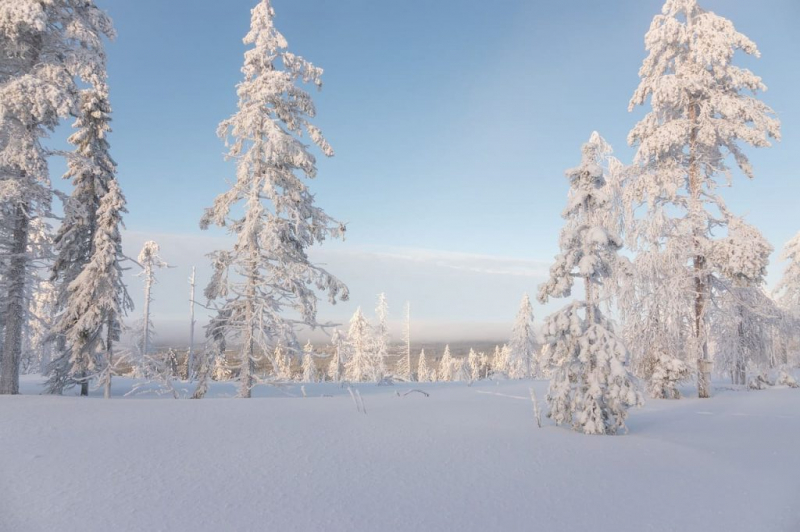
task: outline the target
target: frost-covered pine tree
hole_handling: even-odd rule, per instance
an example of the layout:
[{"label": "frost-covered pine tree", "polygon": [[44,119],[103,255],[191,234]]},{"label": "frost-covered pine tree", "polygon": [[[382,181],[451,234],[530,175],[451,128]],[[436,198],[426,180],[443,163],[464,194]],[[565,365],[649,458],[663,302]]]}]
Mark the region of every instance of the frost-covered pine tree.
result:
[{"label": "frost-covered pine tree", "polygon": [[343,237],[345,228],[317,206],[305,180],[317,177],[316,160],[300,137],[306,133],[327,157],[334,152],[319,130],[308,120],[317,114],[311,97],[297,82],[311,83],[320,89],[322,70],[287,50],[287,42],[273,24],[275,13],[269,0],[261,0],[252,11],[251,27],[243,43],[254,46],[246,52],[243,69],[244,79],[238,86],[238,112],[220,124],[218,133],[229,145],[228,158],[237,163],[236,179],[231,189],[219,196],[201,219],[202,229],[214,225],[228,228],[237,240],[231,251],[218,251],[213,254],[214,275],[205,292],[210,301],[217,302],[219,311],[228,315],[225,334],[235,338],[240,347],[239,354],[240,397],[249,397],[253,382],[254,363],[260,351],[269,355],[273,346],[281,344],[298,353],[295,326],[298,322],[313,328],[317,326],[317,297],[314,288],[327,294],[331,303],[348,298],[346,286],[322,268],[310,262],[307,251],[310,247],[327,239]]},{"label": "frost-covered pine tree", "polygon": [[3,305],[0,362],[0,394],[16,394],[19,390],[19,368],[28,303],[26,293],[32,266],[28,250],[32,219],[51,216],[52,193],[47,164],[48,151],[41,143],[55,129],[62,118],[79,115],[80,97],[79,82],[95,87],[105,84],[105,59],[103,37],[114,37],[111,20],[89,0],[78,2],[70,0],[19,0],[0,2],[0,100],[0,202],[2,210],[0,233],[2,252],[8,258],[3,266],[0,301]]},{"label": "frost-covered pine tree", "polygon": [[160,256],[160,246],[154,241],[146,241],[138,256],[138,261],[142,268],[140,275],[144,278],[144,303],[141,334],[141,342],[139,347],[143,355],[149,354],[151,347],[151,342],[154,332],[151,317],[152,290],[153,285],[157,283],[155,270],[170,267]]},{"label": "frost-covered pine tree", "polygon": [[716,191],[720,178],[731,179],[727,156],[732,155],[735,164],[747,177],[753,177],[753,170],[741,146],[767,147],[771,138],[780,139],[780,125],[772,110],[755,96],[767,88],[758,76],[746,69],[732,65],[736,51],[759,57],[756,44],[735,29],[731,21],[701,8],[696,0],[667,0],[660,14],[655,17],[645,38],[648,55],[639,72],[641,81],[630,102],[630,109],[649,103],[652,109],[630,132],[628,142],[638,148],[625,193],[630,212],[643,205],[646,216],[631,225],[629,237],[637,250],[665,250],[680,256],[679,262],[691,262],[690,270],[676,275],[692,278],[690,295],[693,299],[691,339],[687,346],[696,359],[698,375],[698,394],[701,398],[710,396],[707,327],[706,322],[714,272],[709,260],[715,228],[726,226],[728,217],[723,200]]},{"label": "frost-covered pine tree", "polygon": [[469,380],[473,381],[481,379],[482,375],[481,357],[471,348],[468,355],[467,360],[469,371]]},{"label": "frost-covered pine tree", "polygon": [[107,136],[110,131],[110,108],[107,92],[103,90],[87,89],[82,96],[81,113],[75,124],[76,132],[68,139],[76,148],[74,154],[69,157],[66,178],[72,179],[74,190],[66,204],[64,220],[54,240],[57,256],[53,266],[52,277],[58,288],[58,312],[53,330],[62,351],[48,369],[48,392],[59,393],[72,384],[81,384],[81,395],[88,395],[88,382],[94,372],[104,372],[105,396],[110,397],[111,377],[115,366],[113,346],[119,339],[122,328],[122,320],[133,307],[122,277],[121,263],[124,259],[121,242],[122,213],[127,212],[125,199],[115,178],[116,164],[110,156]]},{"label": "frost-covered pine tree", "polygon": [[390,339],[388,321],[388,304],[384,292],[378,295],[378,303],[375,311],[377,322],[374,332],[374,346],[372,350],[374,359],[373,364],[373,380],[380,381],[386,374],[386,360],[388,356]]},{"label": "frost-covered pine tree", "polygon": [[327,370],[328,378],[334,382],[340,382],[344,375],[344,365],[347,358],[346,353],[347,348],[346,341],[346,337],[339,329],[335,329],[331,336],[331,343],[333,346],[333,353]]},{"label": "frost-covered pine tree", "polygon": [[313,351],[313,347],[309,340],[304,348],[304,351],[302,363],[302,381],[306,383],[315,383],[319,381],[318,372],[315,360],[315,356]]},{"label": "frost-covered pine tree", "polygon": [[218,353],[214,358],[213,368],[211,376],[213,380],[218,381],[228,381],[231,377],[232,373],[228,367],[225,355],[224,353]]},{"label": "frost-covered pine tree", "polygon": [[622,341],[614,332],[614,325],[601,312],[600,295],[603,284],[616,270],[621,239],[608,228],[606,215],[610,205],[611,197],[600,162],[605,151],[606,142],[595,132],[584,146],[581,165],[566,172],[570,187],[567,206],[562,215],[566,221],[560,236],[560,252],[550,270],[550,279],[540,286],[539,301],[544,304],[552,297],[570,297],[576,277],[584,281],[585,301],[575,301],[548,317],[544,325],[544,338],[548,344],[546,364],[552,376],[547,397],[550,408],[549,416],[558,424],[571,424],[574,429],[589,434],[613,434],[624,427],[628,407],[641,404],[641,398],[626,367],[627,351]]},{"label": "frost-covered pine tree", "polygon": [[514,379],[529,378],[533,376],[536,370],[537,342],[533,322],[534,317],[531,303],[527,293],[523,296],[513,329],[509,345],[510,349],[510,357],[506,364],[506,369],[510,378]]},{"label": "frost-covered pine tree", "polygon": [[374,344],[369,324],[363,314],[359,306],[350,321],[350,325],[347,337],[348,353],[348,358],[344,366],[344,377],[346,381],[357,382],[375,380],[375,358],[371,350]]},{"label": "frost-covered pine tree", "polygon": [[282,346],[277,345],[273,354],[273,372],[276,380],[286,382],[293,380],[293,374],[291,365],[292,363],[291,356],[284,350]]},{"label": "frost-covered pine tree", "polygon": [[422,349],[419,355],[418,361],[417,376],[417,380],[420,382],[429,382],[435,380],[435,371],[431,368],[428,367],[427,361],[424,349]]},{"label": "frost-covered pine tree", "polygon": [[439,363],[438,369],[436,373],[437,379],[439,381],[449,382],[454,380],[456,372],[455,361],[451,354],[449,344],[445,346],[443,355]]}]

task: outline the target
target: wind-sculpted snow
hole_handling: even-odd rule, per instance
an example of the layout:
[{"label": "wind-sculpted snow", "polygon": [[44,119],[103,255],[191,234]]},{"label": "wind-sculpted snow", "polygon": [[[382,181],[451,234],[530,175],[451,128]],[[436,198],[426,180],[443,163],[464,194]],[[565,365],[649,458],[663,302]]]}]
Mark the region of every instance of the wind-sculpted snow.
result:
[{"label": "wind-sculpted snow", "polygon": [[[785,387],[755,392],[715,389],[714,400],[654,400],[630,413],[628,436],[593,437],[557,427],[547,419],[537,428],[529,392],[531,381],[413,384],[406,386],[352,385],[359,391],[368,414],[358,413],[347,389],[335,384],[305,384],[306,399],[299,386],[254,388],[252,401],[235,401],[236,383],[212,384],[205,401],[196,401],[146,395],[122,398],[133,382],[118,377],[110,401],[101,400],[99,390],[89,398],[28,395],[0,398],[0,490],[0,529],[18,532],[80,529],[86,532],[263,530],[348,532],[456,530],[462,532],[612,530],[619,532],[663,531],[768,532],[797,530],[800,520],[800,453],[800,392]],[[40,378],[23,377],[23,393],[37,394]],[[547,383],[533,380],[534,391],[543,398]],[[410,388],[429,392],[405,394]]]}]

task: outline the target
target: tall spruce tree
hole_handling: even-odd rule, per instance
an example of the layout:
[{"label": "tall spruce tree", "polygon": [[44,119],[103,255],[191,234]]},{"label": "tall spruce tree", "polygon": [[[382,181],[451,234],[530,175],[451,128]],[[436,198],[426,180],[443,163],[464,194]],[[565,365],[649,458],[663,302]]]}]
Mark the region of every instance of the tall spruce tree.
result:
[{"label": "tall spruce tree", "polygon": [[628,407],[641,404],[641,398],[626,367],[627,351],[621,339],[615,334],[613,323],[601,313],[600,296],[603,283],[611,277],[617,266],[622,239],[608,228],[606,215],[611,203],[611,192],[607,186],[602,164],[607,144],[597,133],[593,133],[588,143],[584,145],[581,165],[566,172],[570,185],[568,204],[562,215],[566,221],[560,236],[561,251],[550,270],[550,279],[540,286],[538,301],[545,303],[552,297],[570,297],[576,277],[583,280],[585,295],[584,301],[575,301],[548,317],[544,325],[544,336],[548,346],[545,363],[552,377],[547,397],[550,408],[549,416],[558,424],[571,424],[574,429],[589,434],[612,434],[625,427]]},{"label": "tall spruce tree", "polygon": [[119,340],[122,319],[132,307],[122,276],[121,261],[125,259],[122,254],[120,228],[125,207],[125,200],[115,178],[116,165],[109,154],[110,107],[106,90],[91,90],[83,92],[81,113],[75,125],[77,131],[68,139],[77,148],[70,158],[65,178],[71,178],[75,188],[67,203],[64,220],[55,239],[55,247],[58,254],[53,266],[53,279],[58,285],[58,314],[52,330],[62,351],[49,368],[48,391],[60,394],[66,385],[81,384],[81,395],[88,395],[88,380],[96,373],[105,372],[106,395],[110,395],[110,381],[113,364],[113,343]]},{"label": "tall spruce tree", "polygon": [[[269,356],[275,345],[284,345],[299,355],[295,324],[317,327],[317,296],[314,289],[327,293],[330,303],[347,299],[347,287],[323,268],[310,263],[308,248],[329,238],[340,238],[346,229],[319,208],[305,181],[317,177],[316,160],[300,138],[305,132],[327,157],[334,153],[318,128],[308,120],[317,114],[311,97],[297,82],[311,83],[320,89],[322,70],[287,50],[287,42],[273,24],[275,13],[269,0],[262,0],[252,11],[250,30],[243,43],[254,46],[245,53],[244,79],[237,87],[239,100],[237,113],[220,124],[218,133],[229,145],[228,158],[237,161],[236,179],[231,189],[217,197],[212,208],[208,209],[200,221],[202,229],[214,225],[227,228],[237,238],[233,250],[212,253],[214,274],[205,292],[208,299],[217,303],[219,311],[225,314],[225,334],[236,339],[239,346],[238,363],[241,397],[250,397],[253,384],[254,363],[259,351]],[[235,205],[243,206],[243,215],[234,214]]]},{"label": "tall spruce tree", "polygon": [[0,2],[0,108],[0,202],[3,206],[0,216],[0,245],[8,258],[4,265],[2,289],[2,352],[0,356],[0,394],[16,394],[19,390],[19,368],[28,304],[26,288],[33,268],[28,250],[33,218],[50,217],[52,191],[48,173],[47,150],[41,143],[58,125],[61,119],[79,114],[81,101],[78,83],[83,82],[96,88],[105,84],[105,60],[103,37],[114,37],[111,20],[89,0],[16,0]]}]

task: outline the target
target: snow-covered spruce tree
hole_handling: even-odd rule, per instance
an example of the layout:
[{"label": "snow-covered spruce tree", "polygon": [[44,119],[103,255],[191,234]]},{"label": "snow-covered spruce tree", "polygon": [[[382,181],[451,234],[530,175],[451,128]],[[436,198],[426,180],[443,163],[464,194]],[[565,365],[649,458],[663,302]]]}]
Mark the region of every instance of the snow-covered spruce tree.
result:
[{"label": "snow-covered spruce tree", "polygon": [[344,379],[351,382],[374,381],[376,374],[375,362],[376,358],[371,351],[374,344],[370,327],[359,306],[350,321],[350,325],[347,337],[348,353],[348,358],[344,366]]},{"label": "snow-covered spruce tree", "polygon": [[775,365],[773,345],[774,331],[780,324],[781,317],[779,309],[763,290],[772,246],[756,228],[749,225],[739,218],[733,217],[729,220],[727,237],[714,242],[710,259],[721,274],[718,302],[710,316],[715,349],[714,358],[717,369],[730,374],[733,384],[747,384],[746,371],[749,366],[761,373],[765,372]]},{"label": "snow-covered spruce tree", "polygon": [[455,360],[453,359],[448,343],[445,348],[442,358],[440,359],[438,369],[436,373],[437,379],[435,380],[446,382],[453,381],[456,373]]},{"label": "snow-covered spruce tree", "polygon": [[226,358],[224,353],[218,353],[214,358],[213,370],[211,375],[213,380],[218,381],[226,381],[230,379],[233,373],[229,369],[227,363]]},{"label": "snow-covered spruce tree", "polygon": [[536,370],[537,342],[533,322],[534,317],[531,303],[527,293],[523,296],[513,329],[509,345],[510,349],[510,357],[506,364],[506,368],[510,379],[516,379],[529,378],[533,376]]},{"label": "snow-covered spruce tree", "polygon": [[318,371],[316,366],[315,357],[312,344],[308,341],[304,348],[304,351],[302,363],[302,381],[306,383],[315,383],[319,381]]},{"label": "snow-covered spruce tree", "polygon": [[374,359],[373,364],[373,379],[377,382],[381,381],[386,374],[386,360],[388,356],[390,339],[388,323],[388,303],[384,293],[378,294],[378,303],[375,311],[377,322],[374,332],[374,346],[372,350]]},{"label": "snow-covered spruce tree", "polygon": [[126,212],[125,199],[115,178],[116,165],[109,155],[108,135],[111,109],[105,89],[84,91],[82,100],[81,113],[75,125],[77,130],[69,139],[76,148],[75,153],[69,157],[66,178],[71,178],[75,187],[67,203],[64,220],[54,240],[57,257],[53,266],[53,279],[58,285],[58,314],[52,331],[63,349],[48,371],[48,392],[61,393],[66,385],[81,384],[81,395],[88,395],[88,381],[94,372],[104,372],[105,396],[110,397],[111,378],[115,364],[112,345],[119,340],[123,318],[133,306],[122,278],[121,263],[124,259],[121,242],[122,214]]},{"label": "snow-covered spruce tree", "polygon": [[142,268],[140,275],[144,278],[144,304],[142,322],[142,327],[140,333],[141,337],[139,347],[142,355],[146,355],[150,353],[151,343],[154,333],[151,317],[152,290],[153,285],[157,283],[155,270],[170,267],[160,256],[160,246],[154,241],[146,241],[143,246],[139,254],[137,259]]},{"label": "snow-covered spruce tree", "polygon": [[469,380],[473,381],[481,379],[482,375],[481,358],[475,351],[475,350],[471,348],[468,355],[467,360],[469,371]]},{"label": "snow-covered spruce tree", "polygon": [[1,238],[2,253],[7,257],[2,286],[2,352],[0,356],[0,394],[17,394],[19,387],[19,365],[28,303],[25,294],[32,262],[27,252],[32,219],[50,216],[52,191],[48,173],[47,151],[41,142],[67,116],[78,114],[80,101],[79,81],[94,86],[102,85],[105,78],[105,59],[102,38],[114,36],[111,20],[89,0],[80,2],[69,0],[19,0],[0,2],[0,47],[3,51],[0,61],[0,202],[3,206]]},{"label": "snow-covered spruce tree", "polygon": [[429,382],[435,380],[435,371],[431,368],[428,367],[427,361],[424,349],[422,349],[419,355],[418,361],[417,376],[417,380],[420,382]]},{"label": "snow-covered spruce tree", "polygon": [[405,317],[403,339],[405,346],[405,350],[404,352],[397,361],[394,373],[397,377],[406,381],[414,381],[414,373],[412,369],[411,350],[410,319],[410,304],[407,302],[405,306]]},{"label": "snow-covered spruce tree", "polygon": [[292,363],[291,357],[282,346],[278,345],[276,347],[272,357],[273,363],[273,371],[275,379],[279,381],[288,382],[293,380]]},{"label": "snow-covered spruce tree", "polygon": [[672,249],[681,251],[686,262],[691,262],[691,294],[693,302],[692,338],[688,345],[697,362],[699,398],[710,396],[708,348],[706,319],[714,272],[709,260],[715,228],[725,226],[728,218],[724,203],[716,190],[721,175],[730,180],[728,155],[732,155],[736,166],[748,177],[753,177],[753,170],[741,146],[767,147],[771,138],[780,139],[780,125],[772,110],[756,98],[756,94],[767,89],[761,79],[750,71],[731,64],[737,51],[758,57],[758,49],[752,41],[737,31],[729,20],[701,8],[695,0],[667,0],[660,14],[655,17],[645,38],[648,55],[639,72],[641,81],[630,102],[630,109],[650,103],[651,111],[631,131],[628,138],[630,144],[638,147],[632,176],[626,186],[626,200],[632,212],[638,206],[645,206],[645,217],[635,224],[629,236],[636,250],[656,250],[673,239]]},{"label": "snow-covered spruce tree", "polygon": [[642,404],[641,398],[626,367],[627,350],[614,331],[614,324],[601,313],[599,295],[604,282],[616,268],[621,244],[620,238],[607,228],[607,212],[611,198],[599,160],[605,150],[606,142],[595,132],[584,146],[581,165],[566,172],[570,187],[567,206],[562,215],[567,220],[560,236],[560,252],[550,270],[550,279],[540,286],[538,301],[545,303],[552,297],[569,297],[576,277],[582,278],[584,284],[585,301],[575,301],[548,317],[544,325],[544,337],[549,346],[545,361],[552,376],[547,397],[550,408],[549,416],[558,424],[571,424],[574,429],[589,434],[613,434],[624,427],[628,407]]},{"label": "snow-covered spruce tree", "polygon": [[344,373],[344,364],[347,358],[346,353],[347,348],[346,341],[346,337],[339,329],[335,329],[331,336],[331,343],[333,346],[333,353],[327,370],[328,378],[334,382],[339,382],[343,379]]},{"label": "snow-covered spruce tree", "polygon": [[[205,292],[209,300],[217,302],[221,312],[229,313],[226,335],[237,338],[239,346],[240,397],[249,397],[253,382],[254,362],[259,350],[269,355],[275,345],[281,344],[299,354],[294,326],[300,322],[313,328],[317,326],[317,297],[312,287],[326,293],[331,303],[348,298],[346,286],[322,268],[311,263],[307,253],[308,248],[329,238],[343,237],[345,228],[316,205],[303,177],[311,179],[316,176],[316,160],[299,137],[305,132],[327,157],[334,152],[319,130],[308,121],[317,114],[309,94],[298,85],[299,81],[321,87],[322,70],[287,50],[287,42],[273,25],[274,11],[269,0],[262,0],[252,11],[251,28],[243,42],[254,47],[245,53],[244,80],[238,86],[238,112],[220,124],[219,136],[231,140],[227,157],[237,161],[236,180],[231,189],[218,197],[202,218],[201,227],[215,225],[228,228],[238,241],[232,251],[218,251],[213,254],[214,275]],[[243,204],[243,217],[236,217],[230,212],[236,204]],[[287,310],[294,312],[297,318],[286,315]]]}]

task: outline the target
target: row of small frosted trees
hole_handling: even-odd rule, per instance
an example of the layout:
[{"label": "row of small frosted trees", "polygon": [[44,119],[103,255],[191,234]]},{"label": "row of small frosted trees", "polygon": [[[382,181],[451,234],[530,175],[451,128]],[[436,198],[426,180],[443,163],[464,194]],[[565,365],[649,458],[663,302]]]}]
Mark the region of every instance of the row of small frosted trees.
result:
[{"label": "row of small frosted trees", "polygon": [[[523,300],[510,344],[496,346],[492,355],[470,349],[468,355],[461,357],[452,356],[449,345],[445,346],[443,354],[438,360],[421,350],[417,356],[411,353],[410,306],[406,304],[403,346],[393,348],[388,325],[388,304],[384,294],[379,294],[376,312],[376,323],[369,323],[360,307],[354,314],[346,334],[336,328],[331,335],[331,345],[327,353],[316,352],[311,343],[307,343],[299,360],[286,347],[279,346],[273,351],[264,372],[267,379],[277,381],[319,382],[323,381],[388,383],[395,382],[442,382],[461,381],[470,382],[491,377],[519,378],[536,376],[538,350],[531,305],[527,295]],[[224,353],[216,353],[209,362],[213,380],[227,380],[236,376],[234,369],[230,368]]]}]

